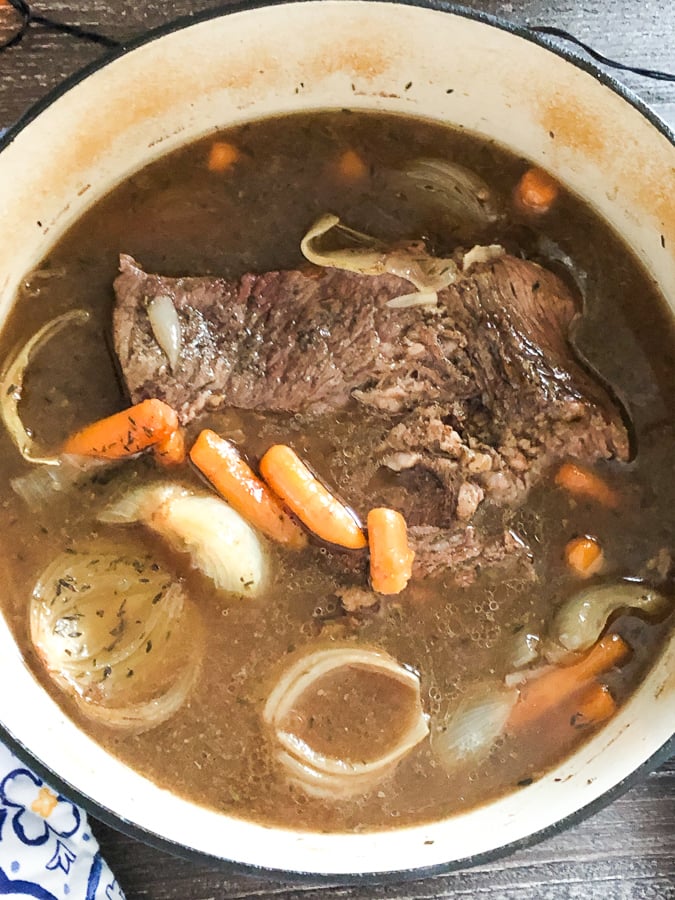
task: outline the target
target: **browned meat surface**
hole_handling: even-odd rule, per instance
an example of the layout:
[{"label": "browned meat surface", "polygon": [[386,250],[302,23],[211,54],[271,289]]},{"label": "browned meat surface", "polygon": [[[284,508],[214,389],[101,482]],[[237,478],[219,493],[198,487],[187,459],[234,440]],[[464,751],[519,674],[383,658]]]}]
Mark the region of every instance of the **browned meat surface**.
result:
[{"label": "browned meat surface", "polygon": [[[376,453],[381,464],[398,473],[426,472],[435,487],[423,504],[435,512],[421,518],[411,511],[411,523],[436,527],[438,541],[423,533],[417,534],[417,571],[429,572],[451,563],[471,572],[482,560],[495,562],[516,551],[505,536],[488,542],[466,527],[486,497],[498,506],[518,504],[546,469],[565,456],[588,462],[606,458],[628,459],[629,439],[616,407],[602,386],[580,366],[568,341],[569,327],[578,311],[572,295],[555,275],[531,262],[506,255],[475,266],[439,294],[439,308],[390,309],[386,301],[412,290],[409,283],[392,275],[362,276],[333,269],[270,272],[233,281],[210,277],[172,278],[145,273],[131,257],[121,257],[121,273],[115,283],[114,344],[132,401],[154,396],[169,402],[186,424],[201,412],[225,406],[318,414],[340,409],[355,400],[392,423]],[[183,331],[180,357],[174,371],[155,339],[147,314],[147,304],[160,295],[171,298]],[[415,506],[412,495],[398,507]]]}]

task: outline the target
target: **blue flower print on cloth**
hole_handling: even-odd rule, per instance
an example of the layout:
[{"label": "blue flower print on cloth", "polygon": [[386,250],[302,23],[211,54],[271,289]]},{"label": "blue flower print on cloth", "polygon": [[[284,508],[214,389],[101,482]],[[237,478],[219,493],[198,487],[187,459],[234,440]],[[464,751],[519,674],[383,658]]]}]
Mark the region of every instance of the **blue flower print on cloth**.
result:
[{"label": "blue flower print on cloth", "polygon": [[89,828],[86,816],[82,810],[47,785],[0,742],[0,898],[48,900],[124,900],[124,895],[101,856],[98,845]]}]

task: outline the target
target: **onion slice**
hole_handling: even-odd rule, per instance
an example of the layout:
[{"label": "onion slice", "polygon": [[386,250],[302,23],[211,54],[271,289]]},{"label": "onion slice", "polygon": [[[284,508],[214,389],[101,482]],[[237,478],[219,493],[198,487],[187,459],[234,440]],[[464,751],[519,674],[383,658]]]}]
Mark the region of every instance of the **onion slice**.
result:
[{"label": "onion slice", "polygon": [[167,295],[160,295],[151,300],[147,308],[147,313],[155,339],[167,357],[172,371],[176,369],[180,355],[182,342],[180,321],[172,299]]},{"label": "onion slice", "polygon": [[441,719],[435,723],[431,735],[431,744],[437,758],[446,770],[451,771],[459,764],[468,759],[478,762],[489,754],[496,740],[503,732],[510,714],[518,698],[518,691],[514,689],[506,689],[500,685],[482,685],[464,698]]},{"label": "onion slice", "polygon": [[[316,221],[301,240],[301,250],[306,259],[317,266],[334,268],[371,276],[391,274],[408,281],[421,293],[432,294],[455,282],[460,272],[456,263],[452,258],[440,258],[429,255],[421,244],[414,243],[407,246],[389,249],[379,240],[342,225],[338,216],[326,213]],[[320,239],[333,229],[357,245],[333,250],[323,250],[319,248]]]},{"label": "onion slice", "polygon": [[18,405],[21,399],[26,370],[33,355],[49,340],[70,324],[82,324],[89,320],[89,315],[85,310],[73,310],[55,318],[41,327],[10,359],[0,374],[0,413],[11,439],[25,460],[32,463],[54,466],[60,465],[60,458],[56,456],[47,456],[39,448],[23,424],[18,411]]},{"label": "onion slice", "polygon": [[[428,718],[421,706],[419,676],[382,651],[369,648],[347,647],[332,647],[315,651],[298,660],[285,671],[269,695],[263,711],[263,720],[272,729],[277,745],[277,757],[290,777],[297,782],[308,792],[317,796],[342,797],[364,792],[393,769],[403,757],[428,734]],[[385,752],[371,759],[355,762],[319,752],[289,729],[288,722],[295,705],[321,678],[342,668],[369,670],[384,674],[411,689],[412,695],[410,722],[390,748]]]},{"label": "onion slice", "polygon": [[176,551],[189,554],[193,566],[213,581],[218,589],[245,596],[254,596],[260,592],[265,583],[267,575],[267,560],[262,541],[248,523],[224,501],[214,496],[196,494],[170,483],[158,483],[131,490],[99,513],[99,520],[108,524],[142,523],[162,537]]},{"label": "onion slice", "polygon": [[558,611],[553,621],[550,638],[567,651],[578,653],[587,650],[597,641],[605,627],[610,616],[620,609],[638,610],[648,615],[659,615],[666,612],[672,604],[664,594],[638,581],[626,581],[616,583],[590,586],[573,595]]},{"label": "onion slice", "polygon": [[444,211],[453,224],[469,223],[475,226],[485,226],[495,222],[500,218],[499,204],[494,193],[483,179],[473,171],[459,164],[438,158],[419,158],[408,164],[402,173],[417,190],[418,198],[424,201],[431,202]]},{"label": "onion slice", "polygon": [[77,551],[58,555],[40,576],[30,600],[30,633],[33,644],[50,677],[77,705],[83,714],[112,728],[143,730],[159,725],[182,706],[197,676],[201,657],[201,637],[198,615],[174,576],[160,566],[148,552],[138,552],[137,547],[94,541]]}]

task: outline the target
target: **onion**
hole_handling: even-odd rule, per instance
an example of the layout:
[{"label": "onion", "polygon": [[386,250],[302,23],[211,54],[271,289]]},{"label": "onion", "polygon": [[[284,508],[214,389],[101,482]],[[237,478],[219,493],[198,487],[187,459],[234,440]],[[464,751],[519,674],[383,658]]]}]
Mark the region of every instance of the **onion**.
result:
[{"label": "onion", "polygon": [[[391,274],[411,282],[419,292],[431,294],[455,282],[459,272],[455,260],[430,256],[420,245],[389,249],[379,240],[341,225],[338,217],[332,214],[326,214],[316,221],[301,241],[301,251],[307,260],[318,266],[331,267],[366,275]],[[319,239],[334,228],[360,246],[329,250],[320,250],[317,246]]]},{"label": "onion", "polygon": [[83,310],[74,310],[55,318],[43,326],[12,356],[0,375],[0,413],[11,438],[21,454],[28,462],[56,466],[60,465],[59,457],[46,455],[40,450],[23,424],[18,412],[18,405],[21,399],[24,379],[27,367],[33,355],[50,339],[71,323],[82,324],[89,320],[89,314]]},{"label": "onion", "polygon": [[190,555],[193,566],[212,580],[218,589],[242,595],[252,596],[258,594],[264,585],[267,573],[267,563],[262,543],[256,533],[241,516],[225,502],[213,496],[197,495],[172,484],[159,483],[131,490],[99,514],[99,521],[118,524],[140,522],[164,538],[173,549]]},{"label": "onion", "polygon": [[433,726],[431,737],[431,745],[439,761],[447,771],[451,771],[464,760],[471,759],[476,762],[486,757],[489,753],[498,737],[502,734],[509,716],[518,698],[518,691],[496,684],[491,686],[483,685],[464,698]]},{"label": "onion", "polygon": [[[278,744],[277,757],[291,778],[297,782],[308,792],[317,796],[332,797],[343,797],[366,791],[395,767],[402,758],[428,734],[428,718],[422,709],[418,674],[400,664],[386,653],[375,649],[352,647],[332,647],[315,651],[292,664],[281,677],[270,694],[263,710],[263,720],[273,731]],[[344,667],[352,669],[364,669],[383,673],[410,688],[412,693],[411,721],[389,750],[373,759],[356,762],[327,755],[317,751],[290,730],[288,721],[295,705],[318,681],[328,674]]]},{"label": "onion", "polygon": [[511,655],[510,663],[513,668],[518,669],[531,664],[538,658],[541,648],[541,639],[539,635],[530,633],[524,628],[516,635]]},{"label": "onion", "polygon": [[174,713],[185,700],[198,672],[200,656],[199,627],[196,612],[185,596],[181,585],[150,556],[131,546],[121,551],[119,546],[97,541],[78,551],[60,554],[38,579],[30,601],[30,635],[38,654],[54,682],[74,699],[83,713],[111,727],[142,729],[153,728]]},{"label": "onion", "polygon": [[438,303],[438,296],[436,292],[421,292],[421,291],[398,296],[386,302],[386,306],[392,308],[406,308],[420,306],[435,307]]},{"label": "onion", "polygon": [[571,597],[559,610],[554,618],[550,637],[567,651],[580,652],[587,650],[597,641],[605,627],[610,616],[619,609],[635,609],[650,615],[658,615],[666,611],[671,604],[663,594],[637,581],[624,581],[612,584],[589,586]]},{"label": "onion", "polygon": [[68,455],[61,455],[58,466],[47,466],[31,469],[27,474],[11,479],[10,484],[15,493],[22,498],[29,508],[34,511],[40,511],[59,494],[67,493],[71,488],[102,468],[110,468],[111,461]]},{"label": "onion", "polygon": [[465,274],[475,265],[486,263],[505,255],[505,249],[500,245],[494,244],[492,245],[476,245],[464,254],[462,261],[462,270]]},{"label": "onion", "polygon": [[500,217],[499,205],[494,194],[485,181],[472,171],[458,164],[435,158],[421,158],[413,161],[403,171],[403,175],[418,190],[418,199],[430,200],[447,214],[454,224],[469,224],[481,226],[496,222]]},{"label": "onion", "polygon": [[167,357],[172,370],[176,369],[181,349],[181,327],[179,318],[172,299],[166,295],[156,296],[148,305],[147,313],[156,341]]}]

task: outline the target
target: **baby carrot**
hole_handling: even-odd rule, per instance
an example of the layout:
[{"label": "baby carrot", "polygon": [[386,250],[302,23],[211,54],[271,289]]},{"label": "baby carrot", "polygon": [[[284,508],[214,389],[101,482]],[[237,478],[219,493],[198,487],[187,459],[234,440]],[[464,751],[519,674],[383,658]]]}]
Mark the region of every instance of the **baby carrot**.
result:
[{"label": "baby carrot", "polygon": [[361,527],[354,514],[335,497],[328,490],[313,474],[290,447],[283,445],[274,445],[265,453],[260,463],[261,474],[270,487],[308,528],[323,540],[352,549],[360,549],[366,547],[366,540]]},{"label": "baby carrot", "polygon": [[80,430],[68,439],[62,449],[62,453],[106,459],[121,459],[135,454],[152,446],[169,437],[178,427],[178,418],[173,409],[161,400],[155,399],[148,399],[130,408],[98,421]]},{"label": "baby carrot", "polygon": [[344,181],[351,182],[358,181],[366,175],[367,171],[367,167],[361,156],[351,149],[344,152],[340,157],[337,164],[337,168],[338,172]]},{"label": "baby carrot", "polygon": [[580,695],[575,707],[575,711],[571,718],[570,723],[574,728],[583,728],[599,724],[612,716],[616,710],[616,703],[607,686],[598,683],[594,683]]},{"label": "baby carrot", "polygon": [[618,507],[619,499],[617,493],[604,482],[602,478],[593,472],[574,463],[563,463],[557,473],[555,479],[556,484],[563,487],[573,495],[586,497],[594,500],[606,507],[613,508]]},{"label": "baby carrot", "polygon": [[399,512],[386,508],[373,508],[368,514],[367,519],[368,539],[370,551],[370,572],[372,588],[375,592],[385,594],[397,594],[405,588],[412,574],[412,565],[415,554],[408,546],[406,521]]},{"label": "baby carrot", "polygon": [[604,554],[599,543],[595,538],[587,536],[570,539],[565,548],[565,559],[568,567],[573,573],[582,578],[588,578],[598,573],[602,569],[604,562]]},{"label": "baby carrot", "polygon": [[513,198],[514,205],[520,212],[538,215],[543,215],[549,211],[557,199],[559,192],[559,187],[556,181],[547,173],[543,170],[538,168],[531,168],[524,173],[514,189]]},{"label": "baby carrot", "polygon": [[230,169],[236,163],[240,156],[239,150],[233,145],[227,142],[221,141],[215,141],[211,146],[208,157],[207,165],[210,172],[224,172]]},{"label": "baby carrot", "polygon": [[271,491],[254,473],[242,458],[234,445],[207,428],[201,432],[190,451],[191,460],[229,504],[251,524],[271,538],[294,549],[300,549],[306,545],[307,539],[300,526],[287,514],[278,498]]},{"label": "baby carrot", "polygon": [[630,648],[618,634],[610,634],[600,639],[582,659],[571,665],[550,669],[526,682],[522,685],[519,699],[509,717],[509,726],[517,729],[531,724],[551,710],[569,700],[595,677],[622,663],[630,653]]},{"label": "baby carrot", "polygon": [[161,464],[167,466],[174,466],[182,464],[186,458],[185,435],[180,427],[166,437],[153,446],[153,454],[156,460]]}]

